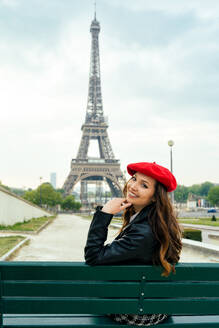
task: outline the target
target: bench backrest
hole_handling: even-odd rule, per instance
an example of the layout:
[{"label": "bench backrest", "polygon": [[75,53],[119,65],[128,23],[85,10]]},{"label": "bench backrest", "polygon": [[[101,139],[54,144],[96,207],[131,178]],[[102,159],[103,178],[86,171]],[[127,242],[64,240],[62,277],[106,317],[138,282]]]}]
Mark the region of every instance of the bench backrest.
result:
[{"label": "bench backrest", "polygon": [[118,313],[134,313],[138,314],[151,313],[186,314],[219,314],[219,263],[181,263],[176,266],[176,275],[172,274],[167,278],[161,276],[162,269],[152,266],[98,266],[92,267],[82,263],[60,262],[2,262],[0,266],[1,282],[1,312],[9,314],[65,314],[84,313],[95,314]]}]

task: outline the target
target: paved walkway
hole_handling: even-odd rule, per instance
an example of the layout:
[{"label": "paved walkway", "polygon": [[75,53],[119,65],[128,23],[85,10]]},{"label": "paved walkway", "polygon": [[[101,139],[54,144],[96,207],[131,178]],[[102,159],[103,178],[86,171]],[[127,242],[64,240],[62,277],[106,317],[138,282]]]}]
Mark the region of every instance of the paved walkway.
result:
[{"label": "paved walkway", "polygon": [[[53,222],[37,235],[28,235],[31,239],[30,244],[20,249],[13,261],[84,261],[84,248],[90,223],[90,221],[75,215],[70,215],[60,214]],[[213,262],[210,255],[203,254],[193,249],[184,247],[181,258],[181,262]],[[114,239],[118,230],[110,228],[109,231],[107,242],[109,242]]]},{"label": "paved walkway", "polygon": [[[28,235],[31,239],[30,244],[24,247],[18,252],[17,256],[13,258],[13,261],[84,261],[84,248],[86,241],[88,229],[89,229],[90,221],[85,219],[80,218],[79,216],[73,215],[59,214],[55,220],[42,231],[37,235]],[[110,230],[109,235],[112,239],[116,232],[115,230]]]}]

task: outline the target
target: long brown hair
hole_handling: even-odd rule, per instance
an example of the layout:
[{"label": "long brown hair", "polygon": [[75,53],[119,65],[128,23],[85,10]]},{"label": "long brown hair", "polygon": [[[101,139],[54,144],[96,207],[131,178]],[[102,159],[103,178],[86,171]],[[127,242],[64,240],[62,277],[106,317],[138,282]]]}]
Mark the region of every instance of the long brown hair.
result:
[{"label": "long brown hair", "polygon": [[[162,266],[164,270],[161,276],[168,276],[171,272],[175,272],[175,265],[179,260],[182,247],[182,242],[181,240],[182,236],[180,227],[177,221],[176,214],[174,210],[166,189],[164,185],[157,181],[156,182],[155,187],[155,191],[154,196],[155,200],[150,207],[148,215],[148,222],[150,225],[153,232],[158,245],[154,252],[153,259],[153,264]],[[128,225],[131,216],[136,213],[135,212],[133,204],[125,210],[123,214],[123,224],[120,233]],[[124,195],[126,198],[127,191],[127,182],[123,190]]]}]

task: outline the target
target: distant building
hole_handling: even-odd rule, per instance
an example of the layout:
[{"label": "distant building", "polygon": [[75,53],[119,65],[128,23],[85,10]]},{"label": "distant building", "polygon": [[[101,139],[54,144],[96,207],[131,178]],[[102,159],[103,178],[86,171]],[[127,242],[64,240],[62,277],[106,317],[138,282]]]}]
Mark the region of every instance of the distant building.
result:
[{"label": "distant building", "polygon": [[199,196],[195,195],[191,193],[189,193],[187,203],[187,208],[190,210],[192,210],[203,207],[206,207],[207,203],[206,199],[202,198]]},{"label": "distant building", "polygon": [[53,171],[50,175],[50,182],[54,189],[56,189],[56,173],[54,172]]},{"label": "distant building", "polygon": [[192,209],[197,208],[197,199],[196,195],[195,195],[191,193],[189,193],[187,203],[187,207],[188,209]]}]

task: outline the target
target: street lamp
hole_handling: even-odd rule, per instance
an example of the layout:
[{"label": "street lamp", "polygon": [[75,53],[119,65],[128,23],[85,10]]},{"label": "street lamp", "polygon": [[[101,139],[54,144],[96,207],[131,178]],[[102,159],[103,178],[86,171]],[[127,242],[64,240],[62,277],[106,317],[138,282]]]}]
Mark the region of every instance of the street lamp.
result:
[{"label": "street lamp", "polygon": [[[172,152],[172,148],[174,144],[174,141],[173,140],[169,140],[168,143],[168,144],[170,148],[170,170],[172,174],[173,172],[173,167]],[[172,190],[171,195],[172,205],[174,202],[174,193]]]},{"label": "street lamp", "polygon": [[40,177],[40,207],[42,207],[42,200],[41,189],[41,185],[42,177]]},{"label": "street lamp", "polygon": [[125,169],[123,172],[123,174],[125,182],[126,183],[127,182],[126,171]]}]

